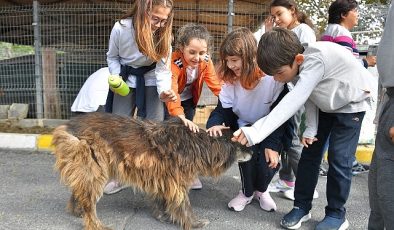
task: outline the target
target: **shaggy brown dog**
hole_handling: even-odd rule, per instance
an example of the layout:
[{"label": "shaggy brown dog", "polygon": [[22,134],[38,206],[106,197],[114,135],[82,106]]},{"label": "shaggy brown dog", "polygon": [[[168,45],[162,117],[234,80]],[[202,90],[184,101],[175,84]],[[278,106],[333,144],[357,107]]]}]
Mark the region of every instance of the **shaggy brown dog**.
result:
[{"label": "shaggy brown dog", "polygon": [[55,169],[59,170],[62,181],[71,188],[72,194],[67,207],[70,212],[78,216],[83,216],[85,228],[90,230],[107,229],[99,220],[96,215],[96,203],[102,195],[104,187],[110,178],[115,178],[123,184],[127,184],[139,189],[147,194],[153,205],[153,215],[161,221],[169,221],[179,223],[183,229],[199,228],[206,225],[210,221],[197,219],[193,214],[188,195],[189,188],[197,175],[218,177],[236,161],[246,161],[250,159],[252,152],[245,147],[231,141],[229,136],[220,138],[210,137],[204,130],[194,134],[178,119],[158,123],[127,118],[112,114],[100,113],[92,113],[71,119],[67,124],[57,127],[53,134],[54,153],[56,157]]}]

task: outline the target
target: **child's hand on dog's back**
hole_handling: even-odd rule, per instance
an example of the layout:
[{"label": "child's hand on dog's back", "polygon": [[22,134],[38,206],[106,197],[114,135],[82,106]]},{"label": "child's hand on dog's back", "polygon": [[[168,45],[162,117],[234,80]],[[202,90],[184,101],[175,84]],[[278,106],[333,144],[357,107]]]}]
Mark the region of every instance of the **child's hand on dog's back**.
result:
[{"label": "child's hand on dog's back", "polygon": [[179,118],[183,121],[184,125],[190,129],[190,131],[194,132],[195,133],[199,132],[199,128],[198,125],[197,125],[192,121],[186,118],[185,115],[181,114],[183,115],[178,115]]},{"label": "child's hand on dog's back", "polygon": [[231,127],[227,127],[223,124],[224,125],[219,125],[213,126],[205,131],[208,132],[210,136],[215,136],[213,137],[221,136],[223,135],[222,130],[228,129]]}]

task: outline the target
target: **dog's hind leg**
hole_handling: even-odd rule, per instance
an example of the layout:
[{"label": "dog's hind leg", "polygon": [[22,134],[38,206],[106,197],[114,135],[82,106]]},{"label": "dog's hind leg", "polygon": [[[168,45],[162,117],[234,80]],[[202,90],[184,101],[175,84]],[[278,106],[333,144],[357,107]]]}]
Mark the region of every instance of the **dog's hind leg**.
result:
[{"label": "dog's hind leg", "polygon": [[109,230],[111,229],[105,226],[104,226],[98,218],[96,212],[96,204],[101,194],[93,189],[86,188],[91,186],[87,185],[85,186],[88,186],[84,189],[80,189],[77,194],[75,193],[78,204],[82,209],[83,211],[83,218],[84,222],[85,230]]},{"label": "dog's hind leg", "polygon": [[77,217],[82,217],[83,215],[83,211],[79,203],[76,199],[74,194],[72,194],[66,208],[67,211],[73,215]]}]

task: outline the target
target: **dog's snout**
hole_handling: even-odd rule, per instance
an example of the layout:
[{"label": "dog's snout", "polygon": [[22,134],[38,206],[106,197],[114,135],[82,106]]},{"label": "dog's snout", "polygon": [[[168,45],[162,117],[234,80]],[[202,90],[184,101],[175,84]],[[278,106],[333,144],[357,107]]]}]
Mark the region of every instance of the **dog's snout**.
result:
[{"label": "dog's snout", "polygon": [[251,160],[253,152],[251,151],[246,151],[239,149],[237,152],[237,161],[240,162],[246,162],[250,160]]}]

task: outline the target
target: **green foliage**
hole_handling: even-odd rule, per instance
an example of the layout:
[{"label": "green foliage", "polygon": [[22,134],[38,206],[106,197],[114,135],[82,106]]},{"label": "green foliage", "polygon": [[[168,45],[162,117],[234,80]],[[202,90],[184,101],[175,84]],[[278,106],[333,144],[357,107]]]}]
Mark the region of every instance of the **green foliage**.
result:
[{"label": "green foliage", "polygon": [[34,54],[34,47],[30,46],[22,45],[11,44],[13,43],[0,42],[0,60],[8,59],[21,56],[30,55]]}]

